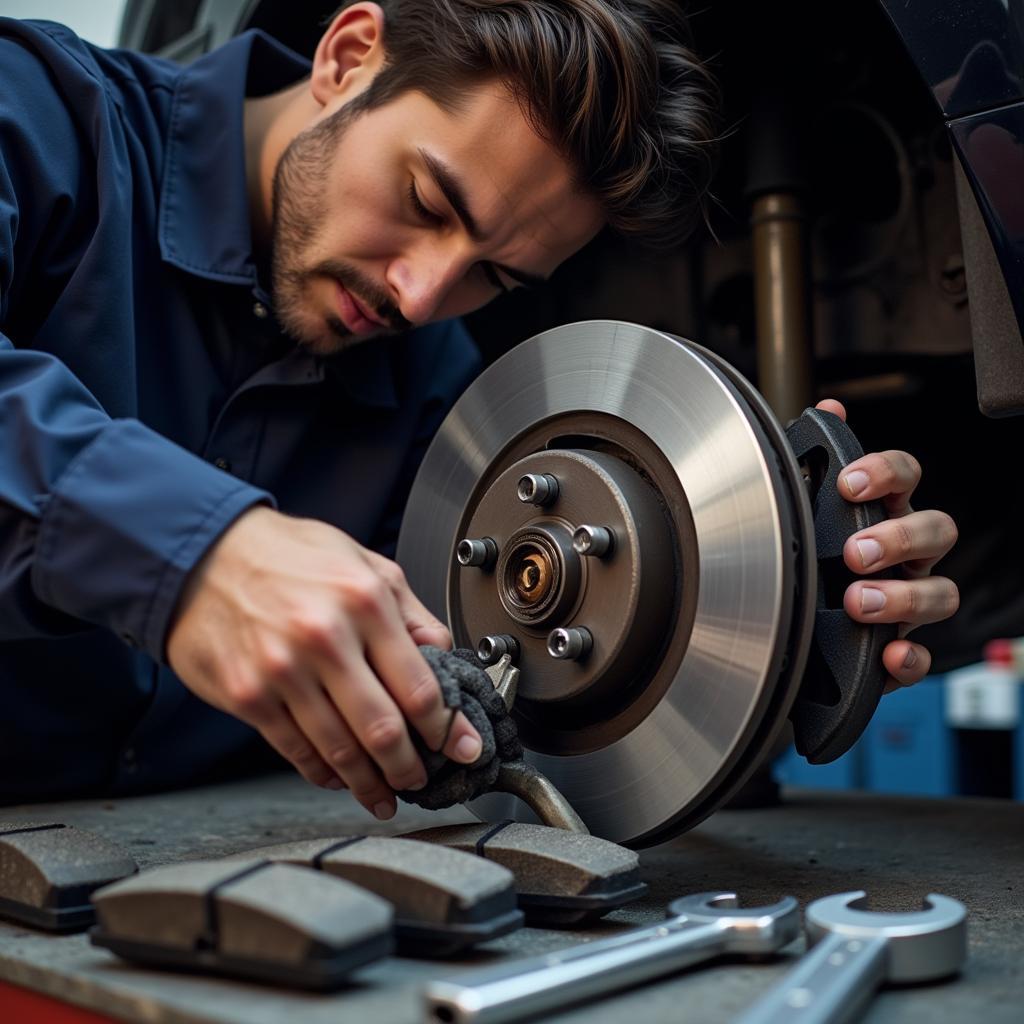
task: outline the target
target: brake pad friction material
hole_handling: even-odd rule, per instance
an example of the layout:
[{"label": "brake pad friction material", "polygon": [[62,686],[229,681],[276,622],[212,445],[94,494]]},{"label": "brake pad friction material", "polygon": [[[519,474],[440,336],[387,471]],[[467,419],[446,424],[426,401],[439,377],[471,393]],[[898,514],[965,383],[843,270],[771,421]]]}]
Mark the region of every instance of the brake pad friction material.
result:
[{"label": "brake pad friction material", "polygon": [[459,851],[411,840],[386,837],[349,837],[299,841],[257,849],[240,856],[314,867],[374,892],[390,902],[395,908],[399,952],[442,955],[507,933],[522,925],[523,915],[516,907],[516,895],[513,875],[500,865],[471,858]]},{"label": "brake pad friction material", "polygon": [[488,823],[443,826],[410,833],[407,837],[472,853],[508,868],[514,876],[520,906],[527,914],[527,924],[575,924],[596,918],[641,896],[647,890],[639,877],[639,859],[636,852],[597,837],[539,825],[507,822],[496,825]]},{"label": "brake pad friction material", "polygon": [[202,972],[227,974],[307,988],[329,989],[338,987],[352,970],[388,954],[393,949],[393,911],[389,903],[342,880],[289,865],[253,859],[237,861],[195,862],[152,869],[94,894],[99,926],[91,932],[92,941],[132,961]]},{"label": "brake pad friction material", "polygon": [[129,855],[114,844],[93,833],[58,823],[0,823],[0,917],[52,931],[67,932],[83,930],[93,923],[95,915],[88,898],[94,890],[136,872],[139,868]]}]

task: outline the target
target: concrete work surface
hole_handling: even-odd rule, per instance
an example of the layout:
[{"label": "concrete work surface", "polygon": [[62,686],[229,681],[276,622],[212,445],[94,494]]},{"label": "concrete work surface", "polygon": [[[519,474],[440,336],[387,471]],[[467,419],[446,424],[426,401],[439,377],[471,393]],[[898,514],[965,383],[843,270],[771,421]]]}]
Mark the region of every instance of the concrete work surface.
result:
[{"label": "concrete work surface", "polygon": [[[22,927],[0,924],[0,979],[118,1019],[164,1024],[279,1024],[327,1024],[411,1022],[422,1020],[418,988],[430,978],[454,975],[465,966],[546,951],[658,919],[673,897],[713,889],[735,889],[746,904],[769,903],[789,893],[803,905],[819,896],[860,888],[870,892],[875,910],[918,910],[922,896],[932,890],[960,899],[969,909],[969,960],[961,977],[940,985],[886,990],[872,1003],[863,1019],[869,1022],[1020,1022],[1024,1008],[1024,805],[993,801],[898,799],[875,795],[790,791],[780,808],[719,812],[692,832],[642,854],[643,877],[651,889],[645,899],[583,932],[524,929],[456,961],[389,959],[357,972],[351,987],[329,996],[301,994],[258,985],[138,969],[91,945],[85,936],[51,937]],[[286,840],[352,833],[389,833],[468,819],[463,809],[433,814],[403,806],[394,822],[376,823],[346,795],[314,789],[293,776],[276,777],[145,798],[5,808],[4,820],[60,821],[94,831],[125,846],[143,868],[184,860],[214,857]],[[706,1024],[729,1021],[766,991],[802,949],[802,941],[769,964],[723,963],[697,969],[557,1015],[558,1022],[698,1022]]]}]

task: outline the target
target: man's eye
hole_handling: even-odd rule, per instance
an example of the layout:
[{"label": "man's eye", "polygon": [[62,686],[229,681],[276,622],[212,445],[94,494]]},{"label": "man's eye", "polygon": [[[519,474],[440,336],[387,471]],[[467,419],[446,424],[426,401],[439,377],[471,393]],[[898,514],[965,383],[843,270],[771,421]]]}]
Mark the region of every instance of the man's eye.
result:
[{"label": "man's eye", "polygon": [[423,220],[433,225],[439,225],[443,223],[443,218],[427,208],[420,198],[416,187],[415,180],[410,182],[409,193],[410,200],[414,209],[419,217]]}]

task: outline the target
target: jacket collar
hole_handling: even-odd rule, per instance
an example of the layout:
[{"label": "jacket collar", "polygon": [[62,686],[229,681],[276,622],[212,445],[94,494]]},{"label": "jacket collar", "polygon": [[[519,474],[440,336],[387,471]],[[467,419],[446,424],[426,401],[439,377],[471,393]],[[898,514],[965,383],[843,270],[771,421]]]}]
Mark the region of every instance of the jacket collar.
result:
[{"label": "jacket collar", "polygon": [[186,67],[178,78],[173,95],[160,203],[159,240],[162,259],[187,272],[219,282],[257,286],[257,273],[253,253],[247,188],[243,122],[244,98],[277,92],[309,73],[310,64],[260,31],[248,31]]}]

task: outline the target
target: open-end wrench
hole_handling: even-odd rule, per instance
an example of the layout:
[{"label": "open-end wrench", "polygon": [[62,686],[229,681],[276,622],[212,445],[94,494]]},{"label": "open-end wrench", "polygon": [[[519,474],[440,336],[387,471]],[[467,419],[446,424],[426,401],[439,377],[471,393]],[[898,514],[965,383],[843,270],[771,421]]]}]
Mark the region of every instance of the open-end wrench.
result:
[{"label": "open-end wrench", "polygon": [[936,894],[927,895],[922,912],[886,913],[866,911],[867,897],[863,890],[826,897],[810,904],[805,912],[808,941],[816,943],[783,980],[739,1019],[738,1024],[844,1024],[860,1014],[883,981],[905,983],[935,980],[958,972],[966,958],[966,909],[959,901]]},{"label": "open-end wrench", "polygon": [[711,892],[680,898],[668,906],[668,918],[662,923],[547,954],[468,972],[455,980],[430,982],[424,990],[426,1019],[431,1024],[499,1024],[550,1011],[679,970],[723,954],[760,955],[774,953],[799,936],[799,915],[796,901],[789,896],[768,907],[740,908],[735,893]]}]

